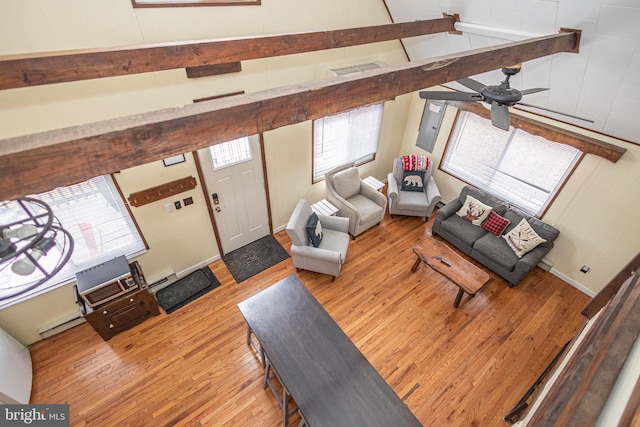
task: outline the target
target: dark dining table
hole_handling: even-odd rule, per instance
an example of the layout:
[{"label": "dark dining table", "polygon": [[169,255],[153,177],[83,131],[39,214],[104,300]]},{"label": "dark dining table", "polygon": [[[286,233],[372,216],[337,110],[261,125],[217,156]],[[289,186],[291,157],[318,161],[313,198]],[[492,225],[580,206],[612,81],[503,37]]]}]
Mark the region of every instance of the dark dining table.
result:
[{"label": "dark dining table", "polygon": [[[240,310],[248,325],[248,336],[255,335],[266,360],[267,369],[273,368],[286,392],[293,397],[306,423],[311,427],[326,426],[361,426],[365,427],[382,426],[421,426],[420,422],[317,300],[313,296],[296,275],[292,274],[286,278],[238,304]],[[285,407],[285,426],[289,415]]]}]

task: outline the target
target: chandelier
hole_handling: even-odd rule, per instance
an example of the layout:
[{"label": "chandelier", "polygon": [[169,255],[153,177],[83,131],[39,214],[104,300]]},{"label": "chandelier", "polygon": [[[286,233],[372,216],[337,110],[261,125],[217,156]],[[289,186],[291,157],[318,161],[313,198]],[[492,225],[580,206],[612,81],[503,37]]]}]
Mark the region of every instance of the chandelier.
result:
[{"label": "chandelier", "polygon": [[46,203],[34,198],[24,197],[15,200],[2,202],[0,206],[0,273],[9,267],[13,274],[20,276],[30,276],[34,275],[32,280],[22,280],[15,284],[4,285],[0,283],[0,301],[15,297],[26,293],[47,281],[61,270],[70,258],[73,251],[74,243],[70,233],[63,228],[50,207]]}]

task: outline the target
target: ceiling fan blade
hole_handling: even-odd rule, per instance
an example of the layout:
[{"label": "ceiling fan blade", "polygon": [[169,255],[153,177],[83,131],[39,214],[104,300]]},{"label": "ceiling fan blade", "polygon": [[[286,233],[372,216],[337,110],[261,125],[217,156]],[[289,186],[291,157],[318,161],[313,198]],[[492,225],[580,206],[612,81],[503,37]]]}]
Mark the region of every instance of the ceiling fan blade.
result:
[{"label": "ceiling fan blade", "polygon": [[487,86],[473,79],[469,78],[461,78],[463,79],[456,80],[456,82],[464,86],[477,92],[482,92],[483,89]]},{"label": "ceiling fan blade", "polygon": [[477,93],[465,92],[443,91],[420,91],[419,94],[420,98],[424,99],[441,100],[466,101],[482,101],[483,97]]},{"label": "ceiling fan blade", "polygon": [[491,119],[493,126],[497,127],[503,130],[508,131],[510,126],[510,117],[508,108],[506,105],[502,105],[495,102],[493,102],[491,108]]},{"label": "ceiling fan blade", "polygon": [[543,107],[538,106],[526,103],[519,102],[515,105],[521,105],[546,111],[576,119],[584,121],[591,123],[595,123],[594,122],[593,120],[584,118],[566,113],[561,112]]},{"label": "ceiling fan blade", "polygon": [[543,91],[549,90],[549,88],[530,88],[532,89],[528,89],[520,91],[522,95],[526,95]]}]

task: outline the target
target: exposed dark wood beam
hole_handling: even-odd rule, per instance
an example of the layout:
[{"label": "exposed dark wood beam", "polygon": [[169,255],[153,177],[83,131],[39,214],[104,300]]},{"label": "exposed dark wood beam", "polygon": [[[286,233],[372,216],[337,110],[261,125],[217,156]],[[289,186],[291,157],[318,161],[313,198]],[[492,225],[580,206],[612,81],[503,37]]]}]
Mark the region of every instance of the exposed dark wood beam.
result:
[{"label": "exposed dark wood beam", "polygon": [[595,425],[607,401],[640,332],[640,272],[629,277],[607,306],[580,343],[576,344],[575,352],[557,378],[529,421],[529,425],[562,426],[591,426]]},{"label": "exposed dark wood beam", "polygon": [[230,97],[74,127],[7,139],[0,141],[0,166],[3,184],[0,188],[0,201],[45,191],[82,180],[202,148],[218,143],[337,113],[468,76],[492,70],[503,64],[522,62],[557,53],[575,49],[576,35],[571,32],[553,35],[414,62],[409,62],[362,72]]},{"label": "exposed dark wood beam", "polygon": [[188,78],[197,78],[210,76],[223,74],[234,73],[242,71],[241,62],[233,62],[231,63],[226,63],[209,65],[197,67],[186,67],[186,73]]},{"label": "exposed dark wood beam", "polygon": [[[584,152],[602,157],[614,163],[618,161],[627,150],[622,147],[599,140],[595,138],[543,122],[533,120],[527,117],[510,114],[510,119],[511,125],[534,135],[538,135],[553,141],[570,145]],[[482,106],[480,102],[447,101],[447,104],[459,109],[471,112],[489,120],[490,118],[490,111]]]},{"label": "exposed dark wood beam", "polygon": [[0,56],[0,89],[8,89],[132,74],[237,62],[246,60],[279,56],[380,42],[455,30],[453,16],[438,19],[338,30],[254,37],[179,42],[130,46],[117,48],[61,51],[31,54]]}]

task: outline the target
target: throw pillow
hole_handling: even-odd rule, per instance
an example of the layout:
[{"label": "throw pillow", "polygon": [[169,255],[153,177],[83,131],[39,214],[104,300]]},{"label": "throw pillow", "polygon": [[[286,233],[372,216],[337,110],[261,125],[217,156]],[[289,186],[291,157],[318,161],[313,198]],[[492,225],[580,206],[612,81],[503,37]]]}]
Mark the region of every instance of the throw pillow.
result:
[{"label": "throw pillow", "polygon": [[311,243],[314,247],[319,247],[323,237],[323,234],[321,224],[316,213],[313,212],[308,221],[306,227],[307,232],[309,239]]},{"label": "throw pillow", "polygon": [[424,179],[425,171],[404,171],[401,189],[403,191],[408,191],[423,192],[424,188]]},{"label": "throw pillow", "polygon": [[502,235],[507,226],[511,223],[509,220],[499,215],[492,210],[489,214],[487,218],[482,224],[482,228],[492,233],[498,237]]},{"label": "throw pillow", "polygon": [[467,195],[463,206],[455,213],[459,216],[467,219],[472,222],[472,224],[480,226],[490,213],[492,209],[492,207],[482,203],[478,200],[471,196]]},{"label": "throw pillow", "polygon": [[542,243],[546,242],[546,240],[540,237],[531,227],[525,218],[523,218],[518,225],[515,226],[510,232],[503,236],[507,243],[519,258]]}]

